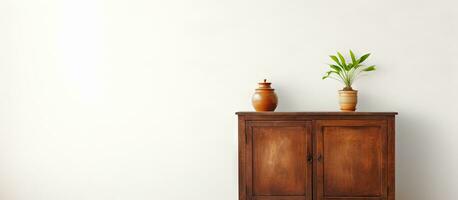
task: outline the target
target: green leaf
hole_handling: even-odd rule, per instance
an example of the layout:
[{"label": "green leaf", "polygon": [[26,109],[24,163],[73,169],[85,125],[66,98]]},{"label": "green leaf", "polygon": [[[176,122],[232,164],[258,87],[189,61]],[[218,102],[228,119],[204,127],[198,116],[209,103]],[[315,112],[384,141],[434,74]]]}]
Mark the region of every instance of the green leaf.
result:
[{"label": "green leaf", "polygon": [[338,55],[344,68],[347,69],[347,67],[345,59],[341,54],[340,52],[337,52]]},{"label": "green leaf", "polygon": [[342,70],[339,66],[333,65],[329,65],[330,67],[338,72],[342,71]]},{"label": "green leaf", "polygon": [[335,74],[339,75],[339,72],[335,71],[329,71],[327,72],[326,72],[325,76],[322,77],[322,79],[325,79],[329,77],[332,73],[336,73]]},{"label": "green leaf", "polygon": [[330,55],[330,58],[336,62],[339,66],[342,66],[337,57],[333,55]]},{"label": "green leaf", "polygon": [[350,49],[350,55],[353,63],[356,63],[357,62],[354,54]]},{"label": "green leaf", "polygon": [[370,53],[364,55],[359,59],[359,63],[361,63],[365,61],[370,55]]},{"label": "green leaf", "polygon": [[330,71],[326,72],[326,74],[322,77],[322,81],[323,80],[329,77],[332,72],[333,71]]},{"label": "green leaf", "polygon": [[347,65],[349,70],[353,68],[355,64],[354,63],[350,63]]},{"label": "green leaf", "polygon": [[373,66],[370,66],[362,70],[367,72],[369,71],[373,71],[376,70],[376,66],[375,65],[371,65]]}]

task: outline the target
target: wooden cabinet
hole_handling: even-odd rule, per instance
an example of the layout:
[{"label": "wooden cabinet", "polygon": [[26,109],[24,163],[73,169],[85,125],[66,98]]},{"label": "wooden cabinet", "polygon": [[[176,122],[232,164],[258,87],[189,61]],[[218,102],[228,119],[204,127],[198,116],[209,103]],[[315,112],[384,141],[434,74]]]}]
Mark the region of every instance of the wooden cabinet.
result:
[{"label": "wooden cabinet", "polygon": [[239,176],[239,200],[367,200],[394,200],[395,187],[394,172],[394,120],[396,113],[335,112],[239,112]]}]

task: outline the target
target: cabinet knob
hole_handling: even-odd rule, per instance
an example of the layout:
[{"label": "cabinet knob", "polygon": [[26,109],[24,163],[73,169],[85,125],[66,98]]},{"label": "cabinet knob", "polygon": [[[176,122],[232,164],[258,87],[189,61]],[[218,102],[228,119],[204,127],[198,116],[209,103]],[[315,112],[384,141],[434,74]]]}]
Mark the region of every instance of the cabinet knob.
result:
[{"label": "cabinet knob", "polygon": [[307,161],[309,164],[312,163],[313,159],[313,156],[312,155],[308,155],[307,157]]},{"label": "cabinet knob", "polygon": [[319,162],[321,162],[322,158],[322,155],[317,155],[319,156],[315,159]]}]

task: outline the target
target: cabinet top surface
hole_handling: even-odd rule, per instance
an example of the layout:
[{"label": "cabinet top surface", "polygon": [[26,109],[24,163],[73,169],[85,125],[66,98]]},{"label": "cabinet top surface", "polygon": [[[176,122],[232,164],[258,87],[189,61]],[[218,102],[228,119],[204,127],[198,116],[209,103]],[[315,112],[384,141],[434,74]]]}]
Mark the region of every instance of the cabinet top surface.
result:
[{"label": "cabinet top surface", "polygon": [[262,112],[246,111],[242,111],[240,112],[236,112],[236,115],[248,115],[269,116],[286,116],[284,115],[293,116],[381,116],[379,115],[388,116],[393,116],[399,114],[396,112]]}]

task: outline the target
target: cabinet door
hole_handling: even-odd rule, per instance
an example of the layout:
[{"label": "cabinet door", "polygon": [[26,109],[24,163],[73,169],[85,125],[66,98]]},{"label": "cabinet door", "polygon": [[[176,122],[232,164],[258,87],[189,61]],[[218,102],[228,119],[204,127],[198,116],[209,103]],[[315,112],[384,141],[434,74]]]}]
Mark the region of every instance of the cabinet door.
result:
[{"label": "cabinet door", "polygon": [[329,200],[372,199],[387,199],[387,135],[386,121],[382,120],[321,120],[316,122],[315,130],[316,134],[315,162],[316,176],[315,188],[316,190],[316,199],[321,200]]},{"label": "cabinet door", "polygon": [[246,135],[247,136],[246,175],[246,192],[248,200],[312,200],[312,157],[311,122],[287,122],[252,122],[248,124]]}]

